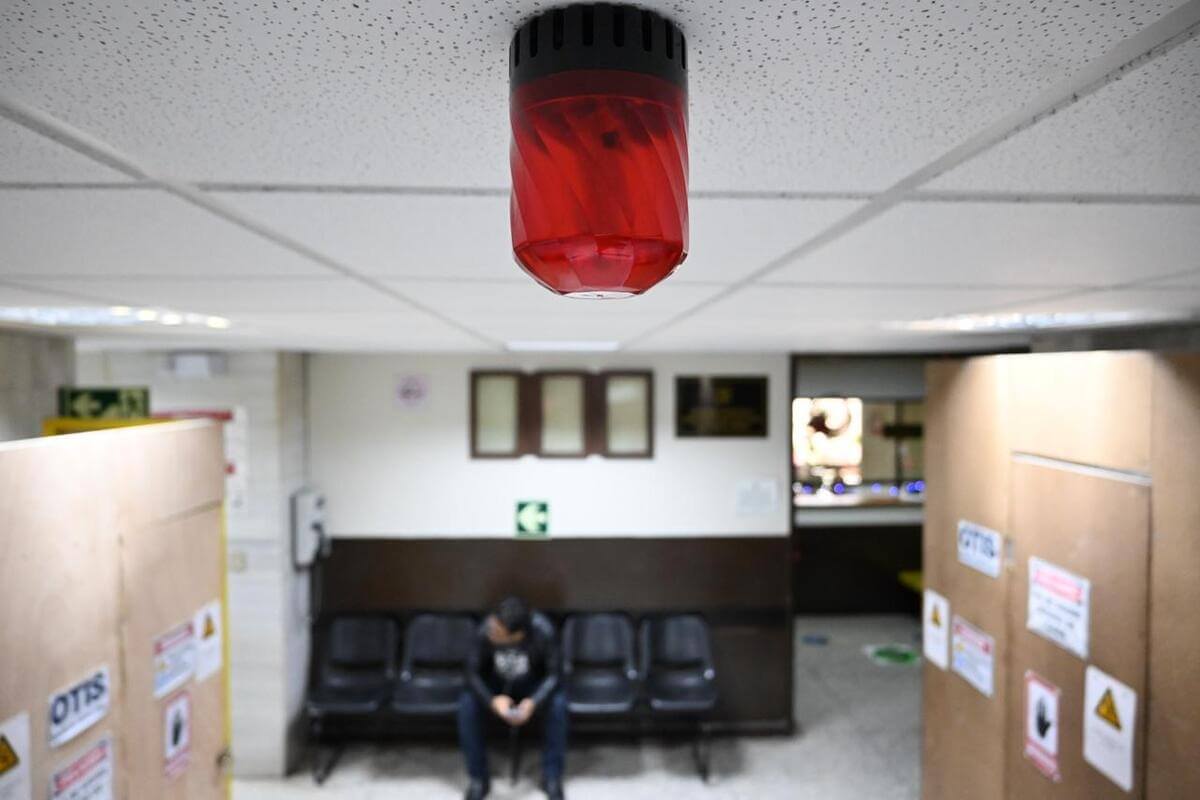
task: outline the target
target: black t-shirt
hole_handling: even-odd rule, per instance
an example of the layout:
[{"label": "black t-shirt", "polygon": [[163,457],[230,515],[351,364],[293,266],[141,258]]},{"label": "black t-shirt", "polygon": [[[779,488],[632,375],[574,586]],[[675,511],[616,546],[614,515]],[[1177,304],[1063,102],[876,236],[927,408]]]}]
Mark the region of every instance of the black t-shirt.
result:
[{"label": "black t-shirt", "polygon": [[518,701],[528,697],[540,706],[558,684],[559,656],[554,627],[544,615],[536,612],[531,615],[530,626],[522,640],[515,644],[499,646],[493,644],[488,635],[489,620],[485,620],[479,628],[467,662],[467,679],[472,689],[483,702],[489,705],[495,696],[504,694]]}]

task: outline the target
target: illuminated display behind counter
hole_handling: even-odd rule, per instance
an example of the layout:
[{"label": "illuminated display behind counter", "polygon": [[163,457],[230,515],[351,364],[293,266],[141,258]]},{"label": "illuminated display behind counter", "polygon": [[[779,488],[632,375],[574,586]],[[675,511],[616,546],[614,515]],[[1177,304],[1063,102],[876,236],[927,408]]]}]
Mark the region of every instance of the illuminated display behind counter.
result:
[{"label": "illuminated display behind counter", "polygon": [[924,472],[924,404],[919,400],[868,400],[852,397],[802,398],[793,399],[793,435],[792,450],[793,476],[793,503],[796,508],[830,509],[899,506],[908,507],[921,506],[925,490]]}]

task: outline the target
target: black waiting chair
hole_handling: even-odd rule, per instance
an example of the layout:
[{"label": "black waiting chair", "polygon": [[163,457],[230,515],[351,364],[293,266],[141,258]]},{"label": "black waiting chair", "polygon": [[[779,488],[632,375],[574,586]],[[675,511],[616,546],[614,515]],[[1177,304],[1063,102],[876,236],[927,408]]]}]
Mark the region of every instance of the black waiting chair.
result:
[{"label": "black waiting chair", "polygon": [[695,758],[702,780],[708,781],[711,749],[707,718],[716,705],[718,696],[709,629],[699,615],[677,615],[643,620],[640,632],[642,668],[645,695],[652,713],[688,717],[695,719],[697,734],[694,744]]},{"label": "black waiting chair", "polygon": [[[331,722],[359,719],[377,714],[386,706],[395,681],[399,634],[396,621],[387,616],[363,614],[346,614],[335,617],[319,630],[317,640],[317,662],[306,705],[307,716],[314,739],[320,742]],[[323,758],[318,757],[314,763],[314,779],[321,784],[332,770],[342,751],[339,745]]]},{"label": "black waiting chair", "polygon": [[411,621],[405,633],[399,680],[396,684],[391,701],[391,709],[398,714],[417,716],[453,716],[457,709],[458,700],[466,685],[464,675],[465,663],[475,635],[476,623],[472,617],[462,615],[420,614]]},{"label": "black waiting chair", "polygon": [[611,613],[591,613],[572,616],[565,623],[562,636],[562,673],[570,712],[581,715],[604,715],[629,713],[633,708],[638,697],[638,673],[635,652],[635,637],[632,623],[625,615]]}]

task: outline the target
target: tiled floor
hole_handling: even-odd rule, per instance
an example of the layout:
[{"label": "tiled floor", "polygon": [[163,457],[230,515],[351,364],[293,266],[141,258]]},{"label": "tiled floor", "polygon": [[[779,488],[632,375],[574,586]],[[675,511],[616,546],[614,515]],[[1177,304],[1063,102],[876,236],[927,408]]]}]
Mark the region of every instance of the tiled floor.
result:
[{"label": "tiled floor", "polygon": [[[920,737],[920,666],[879,666],[863,655],[865,645],[897,642],[918,647],[919,625],[915,618],[889,617],[798,618],[796,717],[803,729],[793,738],[717,739],[713,751],[714,776],[707,787],[698,782],[687,744],[669,745],[651,741],[622,744],[575,744],[569,755],[567,791],[570,800],[671,800],[676,797],[709,800],[884,800],[918,798]],[[279,781],[236,781],[234,800],[324,799],[329,800],[450,800],[461,796],[464,780],[459,755],[451,745],[350,749],[324,787],[316,788],[306,773]],[[496,779],[491,797],[497,800],[533,800],[542,796],[537,790],[537,758],[529,756],[521,783],[514,789],[506,779]],[[806,633],[828,636],[826,645],[804,643]],[[505,762],[498,752],[493,760],[494,771]]]}]

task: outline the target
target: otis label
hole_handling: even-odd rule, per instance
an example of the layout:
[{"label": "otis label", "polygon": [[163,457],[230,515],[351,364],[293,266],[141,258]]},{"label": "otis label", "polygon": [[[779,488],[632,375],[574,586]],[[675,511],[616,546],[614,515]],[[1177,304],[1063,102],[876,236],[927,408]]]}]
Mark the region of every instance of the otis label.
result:
[{"label": "otis label", "polygon": [[57,692],[50,697],[48,713],[48,739],[50,747],[56,747],[70,741],[105,717],[109,710],[111,699],[111,686],[108,666],[104,665],[85,678]]}]

